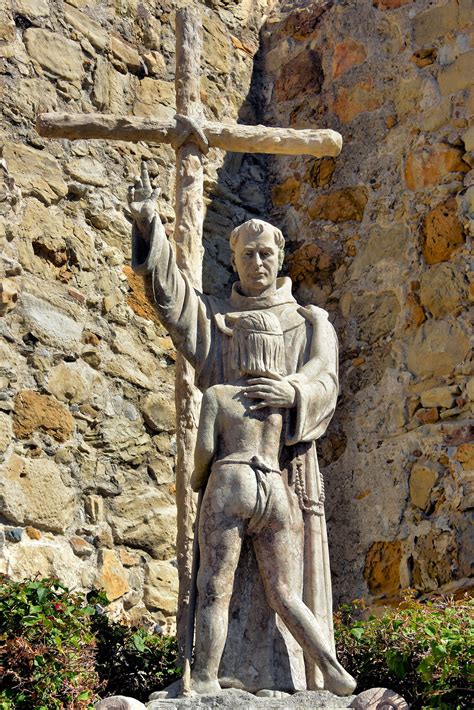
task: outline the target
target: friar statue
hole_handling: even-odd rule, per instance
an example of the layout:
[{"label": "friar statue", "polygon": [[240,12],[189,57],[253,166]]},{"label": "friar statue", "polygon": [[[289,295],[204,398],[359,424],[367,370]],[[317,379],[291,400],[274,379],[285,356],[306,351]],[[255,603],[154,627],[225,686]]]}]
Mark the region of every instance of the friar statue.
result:
[{"label": "friar statue", "polygon": [[[284,239],[281,231],[265,221],[253,219],[234,229],[229,236],[233,265],[239,277],[228,298],[218,298],[195,291],[177,267],[174,253],[155,208],[158,191],[153,191],[145,167],[129,193],[129,202],[134,221],[132,233],[132,266],[136,273],[143,275],[150,298],[176,347],[192,365],[196,373],[196,384],[204,393],[215,386],[238,382],[241,376],[232,346],[233,330],[243,313],[261,311],[272,315],[278,322],[283,342],[281,367],[274,373],[258,373],[245,380],[245,395],[255,411],[282,411],[281,447],[277,445],[278,473],[284,483],[285,509],[288,520],[283,563],[289,572],[292,584],[310,615],[302,610],[299,619],[314,619],[314,645],[301,643],[305,629],[298,633],[298,619],[292,619],[292,635],[276,613],[278,606],[269,602],[255,557],[251,530],[243,541],[235,575],[228,582],[232,588],[221,592],[231,594],[225,647],[217,667],[210,634],[207,649],[205,639],[197,640],[198,655],[193,672],[193,689],[203,693],[223,687],[233,687],[255,692],[265,689],[291,692],[302,689],[328,689],[339,695],[348,695],[355,689],[355,682],[341,667],[335,656],[332,622],[332,597],[324,505],[324,486],[317,462],[316,440],[324,434],[334,412],[338,391],[338,352],[336,335],[325,311],[315,306],[301,307],[293,297],[291,279],[277,276],[284,258]],[[318,665],[318,643],[324,657]]]}]

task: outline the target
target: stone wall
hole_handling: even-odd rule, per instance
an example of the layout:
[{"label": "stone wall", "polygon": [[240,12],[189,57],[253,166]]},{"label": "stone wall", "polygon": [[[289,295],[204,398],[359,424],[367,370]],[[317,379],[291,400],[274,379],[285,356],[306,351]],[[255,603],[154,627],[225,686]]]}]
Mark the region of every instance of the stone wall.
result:
[{"label": "stone wall", "polygon": [[[144,156],[162,191],[160,210],[169,236],[173,231],[174,151],[168,146],[40,139],[34,128],[37,111],[104,112],[140,116],[174,116],[174,17],[176,7],[190,3],[147,0],[7,0],[0,11],[0,65],[2,93],[0,134],[1,170],[0,215],[0,463],[2,471],[2,570],[16,578],[35,575],[56,575],[73,589],[105,588],[115,617],[173,630],[177,590],[174,544],[176,529],[174,457],[174,351],[170,340],[147,303],[140,282],[129,269],[131,219],[126,207],[126,192]],[[235,120],[244,107],[251,80],[263,3],[244,1],[203,5],[204,39],[202,94],[207,118]],[[221,152],[211,151],[206,169],[206,199],[210,203],[224,158]],[[209,229],[227,219],[217,212],[209,215]]]},{"label": "stone wall", "polygon": [[[200,5],[205,17],[202,97],[207,118],[298,127],[330,127],[340,131],[346,144],[338,160],[230,155],[212,150],[206,165],[205,290],[224,295],[232,282],[227,236],[233,226],[252,216],[268,216],[283,228],[288,240],[286,269],[295,281],[298,298],[326,307],[341,339],[341,396],[338,412],[319,448],[325,476],[335,598],[348,600],[360,596],[379,603],[396,599],[407,585],[423,592],[464,584],[469,575],[468,510],[472,505],[472,455],[467,436],[467,407],[474,390],[468,372],[466,243],[474,210],[471,164],[474,139],[466,120],[473,105],[472,68],[474,38],[468,25],[469,1],[388,0],[282,2],[269,8],[264,0],[211,0]],[[174,350],[130,269],[130,216],[126,207],[126,190],[144,157],[163,192],[159,208],[169,236],[173,230],[174,151],[168,146],[42,140],[33,128],[37,110],[96,111],[143,116],[174,115],[174,8],[190,3],[143,0],[10,0],[0,12],[1,121],[0,264],[0,443],[3,509],[2,566],[9,575],[55,574],[73,588],[105,587],[114,616],[172,630],[176,601],[173,404]]]},{"label": "stone wall", "polygon": [[267,105],[263,119],[273,125],[330,127],[340,131],[345,143],[339,159],[282,158],[272,164],[272,215],[289,239],[287,266],[301,300],[327,307],[340,339],[341,395],[337,414],[319,448],[326,478],[331,554],[336,599],[368,598],[380,604],[399,598],[402,588],[411,587],[422,593],[468,587],[473,545],[469,533],[469,512],[473,505],[473,451],[468,429],[469,408],[474,396],[474,380],[469,378],[468,269],[468,238],[474,234],[474,130],[469,123],[474,107],[474,5],[472,0],[361,0],[357,2],[282,3],[264,27]]}]

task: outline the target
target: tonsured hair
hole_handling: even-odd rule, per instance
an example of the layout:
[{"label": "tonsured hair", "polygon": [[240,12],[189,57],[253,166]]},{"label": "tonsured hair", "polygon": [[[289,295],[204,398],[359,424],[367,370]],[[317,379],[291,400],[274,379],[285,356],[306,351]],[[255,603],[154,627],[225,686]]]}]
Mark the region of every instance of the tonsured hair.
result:
[{"label": "tonsured hair", "polygon": [[279,320],[273,313],[266,311],[251,311],[243,314],[239,317],[234,326],[232,340],[232,358],[233,366],[236,370],[246,374],[285,374],[285,357],[283,333]]},{"label": "tonsured hair", "polygon": [[278,267],[281,268],[284,260],[284,252],[285,240],[281,231],[266,221],[258,219],[250,219],[230,232],[229,242],[232,254],[231,256],[232,264],[235,271],[235,250],[239,237],[246,234],[258,236],[260,234],[266,229],[274,235],[275,243],[279,250],[278,260],[279,259]]}]

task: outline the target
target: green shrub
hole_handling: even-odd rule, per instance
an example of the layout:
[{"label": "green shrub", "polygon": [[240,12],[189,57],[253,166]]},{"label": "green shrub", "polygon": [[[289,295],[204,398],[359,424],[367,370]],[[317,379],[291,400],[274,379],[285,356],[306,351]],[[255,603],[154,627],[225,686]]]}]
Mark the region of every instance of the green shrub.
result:
[{"label": "green shrub", "polygon": [[71,593],[57,580],[48,579],[18,582],[1,578],[0,597],[0,652],[3,657],[3,673],[0,688],[0,710],[84,710],[91,707],[100,697],[119,694],[146,700],[150,692],[159,689],[181,676],[177,666],[177,647],[174,638],[148,634],[144,629],[133,629],[109,620],[103,608],[108,602],[102,593],[91,593],[87,604],[81,595]]},{"label": "green shrub", "polygon": [[338,653],[341,663],[358,679],[358,692],[373,687],[388,687],[401,694],[414,709],[445,710],[458,710],[473,707],[472,680],[474,641],[474,600],[466,598],[458,601],[440,598],[423,603],[407,598],[399,608],[388,610],[379,618],[371,617],[367,620],[361,620],[360,605],[343,606],[335,616],[335,631]]},{"label": "green shrub", "polygon": [[0,589],[0,629],[1,649],[4,665],[0,697],[1,707],[5,710],[9,708],[47,710],[70,708],[77,710],[89,707],[97,697],[100,681],[94,666],[95,660],[95,640],[89,629],[89,620],[95,609],[83,605],[83,599],[68,592],[66,588],[56,580],[37,580],[24,582],[5,582]]},{"label": "green shrub", "polygon": [[[102,696],[119,695],[127,695],[145,702],[151,692],[162,688],[181,677],[182,672],[177,663],[177,644],[174,637],[150,634],[143,629],[131,629],[119,623],[111,622],[104,613],[96,613],[90,621],[97,640],[96,668],[103,683]],[[100,611],[100,602],[104,603],[104,599],[99,599],[94,595],[95,601],[100,601],[97,607]]]}]

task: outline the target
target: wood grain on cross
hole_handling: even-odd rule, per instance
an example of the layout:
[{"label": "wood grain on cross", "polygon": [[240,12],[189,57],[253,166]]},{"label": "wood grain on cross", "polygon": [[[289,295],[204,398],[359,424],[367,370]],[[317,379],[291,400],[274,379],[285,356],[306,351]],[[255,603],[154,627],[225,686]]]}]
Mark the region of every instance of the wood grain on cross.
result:
[{"label": "wood grain on cross", "polygon": [[[198,120],[210,146],[236,152],[325,156],[337,157],[342,147],[342,138],[338,133],[329,129],[319,130],[300,130],[260,126],[228,125],[203,120],[200,93],[202,34],[201,21],[194,10],[187,8],[176,13],[176,113]],[[177,469],[176,477],[178,520],[177,551],[179,576],[178,632],[181,643],[184,639],[186,614],[190,580],[195,499],[189,484],[193,466],[193,456],[201,396],[194,384],[194,372],[182,356],[178,356],[176,377]],[[176,212],[175,237],[177,264],[195,288],[202,290],[202,233],[204,212],[202,152],[194,141],[189,139],[177,150],[176,165]],[[37,128],[39,134],[46,137],[76,139],[109,139],[134,142],[175,143],[182,130],[178,120],[167,120],[95,114],[49,114],[38,115]]]}]

